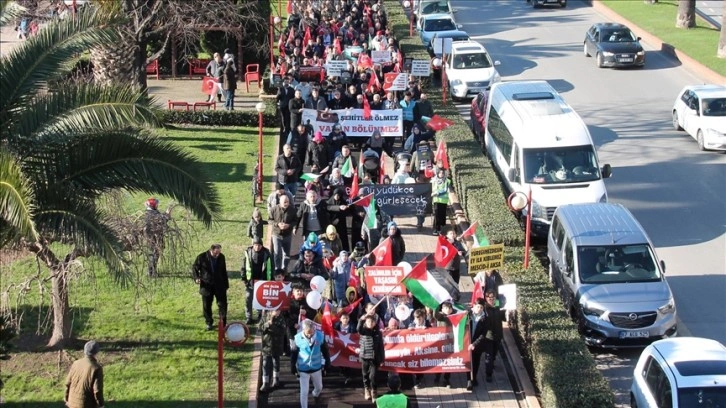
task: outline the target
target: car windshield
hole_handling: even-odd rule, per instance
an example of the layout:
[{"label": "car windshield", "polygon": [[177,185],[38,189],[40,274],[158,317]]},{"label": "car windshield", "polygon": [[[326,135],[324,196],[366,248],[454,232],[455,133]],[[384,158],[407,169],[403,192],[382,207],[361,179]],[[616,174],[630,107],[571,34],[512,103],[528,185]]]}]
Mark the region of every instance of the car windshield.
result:
[{"label": "car windshield", "polygon": [[690,388],[678,388],[678,406],[682,408],[707,408],[726,407],[726,387],[694,387]]},{"label": "car windshield", "polygon": [[432,2],[423,2],[421,9],[421,15],[436,14],[440,14],[438,13],[447,14],[451,12],[449,6],[448,1],[436,1]]},{"label": "car windshield", "polygon": [[482,52],[483,53],[462,54],[458,54],[454,56],[452,63],[453,68],[458,69],[473,69],[488,68],[492,66],[492,65],[486,53]]},{"label": "car windshield", "polygon": [[431,19],[425,21],[424,27],[424,31],[430,32],[456,30],[456,27],[454,23],[451,19]]},{"label": "car windshield", "polygon": [[655,282],[660,281],[661,275],[649,246],[645,244],[636,245],[604,246],[578,246],[577,257],[578,268],[581,282],[594,284],[613,283],[648,282]]},{"label": "car windshield", "polygon": [[527,182],[538,184],[554,184],[592,181],[597,180],[601,177],[594,149],[591,145],[585,145],[560,148],[530,149],[523,149],[524,169]]},{"label": "car windshield", "polygon": [[726,98],[705,98],[702,100],[703,116],[723,117],[726,116]]},{"label": "car windshield", "polygon": [[635,42],[636,38],[630,30],[626,29],[621,29],[617,30],[603,30],[600,37],[602,42]]}]

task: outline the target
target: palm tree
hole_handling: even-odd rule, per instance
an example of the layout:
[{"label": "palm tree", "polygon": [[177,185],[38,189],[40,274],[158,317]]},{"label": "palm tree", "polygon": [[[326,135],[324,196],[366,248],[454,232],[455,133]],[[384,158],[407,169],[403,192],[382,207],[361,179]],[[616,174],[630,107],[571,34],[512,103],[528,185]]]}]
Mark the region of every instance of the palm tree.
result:
[{"label": "palm tree", "polygon": [[[111,273],[122,283],[129,275],[129,262],[103,208],[97,204],[102,195],[119,190],[171,196],[209,227],[220,207],[216,191],[197,160],[173,144],[155,137],[150,128],[159,125],[150,99],[132,86],[102,86],[63,81],[80,53],[98,46],[107,46],[119,40],[115,26],[122,20],[120,16],[92,10],[82,10],[73,18],[55,21],[0,59],[0,209],[1,245],[20,245],[34,253],[40,262],[47,266],[52,287],[53,330],[48,347],[62,347],[71,336],[68,290],[68,268],[78,257],[96,255],[103,259]],[[67,252],[59,255],[53,243],[62,243]]]},{"label": "palm tree", "polygon": [[696,0],[682,0],[678,2],[678,7],[676,21],[676,28],[692,28],[696,26]]}]

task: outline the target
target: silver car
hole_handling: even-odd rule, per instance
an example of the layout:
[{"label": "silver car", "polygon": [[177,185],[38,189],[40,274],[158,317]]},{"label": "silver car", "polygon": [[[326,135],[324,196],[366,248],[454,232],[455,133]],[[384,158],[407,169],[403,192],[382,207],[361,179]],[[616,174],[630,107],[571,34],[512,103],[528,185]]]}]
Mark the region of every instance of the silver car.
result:
[{"label": "silver car", "polygon": [[623,205],[608,203],[576,204],[560,206],[555,212],[548,237],[548,255],[550,263],[550,277],[560,293],[568,311],[578,324],[578,328],[588,345],[600,347],[641,347],[655,340],[675,336],[677,332],[675,303],[669,286],[664,277],[665,263],[658,260],[651,243],[644,230],[630,212]]}]

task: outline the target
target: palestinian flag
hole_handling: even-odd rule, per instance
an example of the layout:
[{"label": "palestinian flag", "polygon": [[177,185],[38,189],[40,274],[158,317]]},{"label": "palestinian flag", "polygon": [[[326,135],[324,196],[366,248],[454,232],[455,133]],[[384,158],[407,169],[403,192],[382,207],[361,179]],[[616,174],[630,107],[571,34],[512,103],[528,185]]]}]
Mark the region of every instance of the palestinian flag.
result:
[{"label": "palestinian flag", "polygon": [[373,201],[373,193],[371,193],[367,195],[352,203],[353,204],[358,205],[362,207],[369,207],[371,204],[372,199]]},{"label": "palestinian flag", "polygon": [[304,173],[300,178],[305,181],[314,182],[321,176],[320,174],[310,173]]},{"label": "palestinian flag", "polygon": [[354,170],[351,160],[351,156],[348,156],[341,169],[341,173],[343,177],[349,178],[353,176]]},{"label": "palestinian flag", "polygon": [[[366,208],[366,212],[368,217],[367,220],[367,227],[371,229],[376,229],[378,224],[377,219],[377,213],[375,200],[369,198],[370,202]],[[372,193],[370,195],[366,197],[372,197]],[[364,198],[359,201],[365,200],[365,196]]]},{"label": "palestinian flag", "polygon": [[488,246],[490,243],[482,227],[478,222],[474,222],[469,228],[462,233],[461,237],[463,238],[472,237],[474,243],[473,248],[484,246]]},{"label": "palestinian flag", "polygon": [[424,305],[434,310],[445,301],[451,300],[451,296],[447,290],[436,280],[432,274],[428,272],[426,263],[428,255],[417,264],[402,281],[410,292]]},{"label": "palestinian flag", "polygon": [[466,349],[467,343],[466,341],[468,337],[467,333],[469,328],[468,319],[468,313],[466,311],[446,316],[452,323],[454,346],[454,352],[460,352]]}]

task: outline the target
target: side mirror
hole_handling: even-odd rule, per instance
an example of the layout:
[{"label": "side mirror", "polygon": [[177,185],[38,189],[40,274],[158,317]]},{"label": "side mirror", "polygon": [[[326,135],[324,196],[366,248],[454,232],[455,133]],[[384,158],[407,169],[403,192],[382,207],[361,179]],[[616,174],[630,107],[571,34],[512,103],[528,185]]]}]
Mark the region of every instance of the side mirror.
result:
[{"label": "side mirror", "polygon": [[567,265],[565,264],[563,264],[562,269],[563,273],[568,277],[572,276],[571,275],[571,271]]},{"label": "side mirror", "polygon": [[507,174],[507,177],[510,182],[517,182],[518,180],[518,173],[517,169],[513,168],[510,168]]},{"label": "side mirror", "polygon": [[637,37],[636,39],[637,41],[641,41],[642,38],[641,37]]},{"label": "side mirror", "polygon": [[458,11],[458,9],[452,9],[451,12],[453,13],[457,13]]},{"label": "side mirror", "polygon": [[612,173],[612,169],[610,164],[606,164],[604,165],[603,166],[601,172],[603,178],[607,178],[611,177]]},{"label": "side mirror", "polygon": [[464,28],[463,27],[463,25],[461,24],[457,24],[457,28],[460,29]]},{"label": "side mirror", "polygon": [[664,261],[665,260],[660,260],[660,263],[661,269],[663,273],[664,275],[666,271],[666,265]]},{"label": "side mirror", "polygon": [[501,65],[501,62],[497,60],[495,61],[494,62],[494,66],[498,66]]}]

